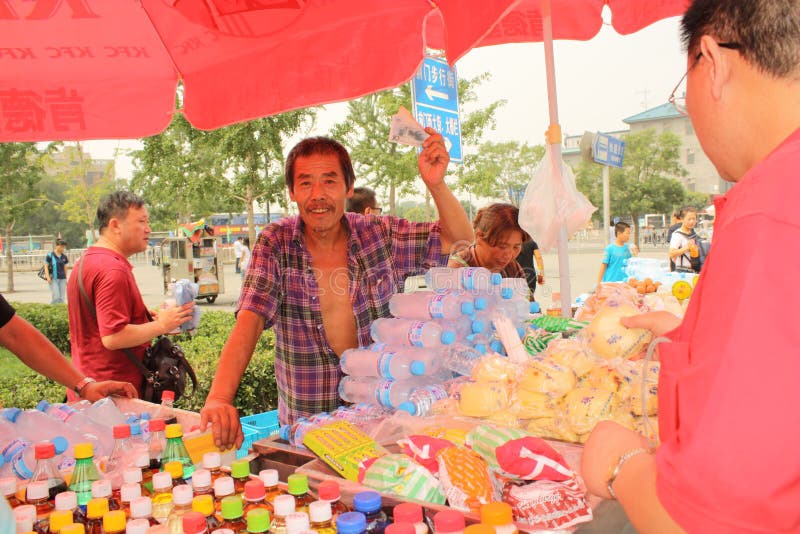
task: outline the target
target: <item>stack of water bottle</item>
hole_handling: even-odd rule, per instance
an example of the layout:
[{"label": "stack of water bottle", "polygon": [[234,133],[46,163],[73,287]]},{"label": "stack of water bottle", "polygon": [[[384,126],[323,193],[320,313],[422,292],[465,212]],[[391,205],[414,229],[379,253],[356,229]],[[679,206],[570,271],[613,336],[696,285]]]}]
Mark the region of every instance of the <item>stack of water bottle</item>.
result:
[{"label": "stack of water bottle", "polygon": [[475,268],[432,268],[426,275],[426,282],[431,291],[392,295],[389,306],[394,318],[377,319],[372,323],[371,334],[375,343],[366,348],[350,349],[341,354],[340,365],[346,376],[340,381],[339,394],[344,401],[371,404],[391,410],[402,409],[414,415],[427,415],[433,402],[447,397],[447,383],[457,375],[469,375],[476,360],[489,351],[504,353],[502,344],[494,335],[493,319],[497,313],[509,318],[522,336],[532,309],[528,297],[528,288],[525,279],[501,279],[500,275],[479,267]]}]

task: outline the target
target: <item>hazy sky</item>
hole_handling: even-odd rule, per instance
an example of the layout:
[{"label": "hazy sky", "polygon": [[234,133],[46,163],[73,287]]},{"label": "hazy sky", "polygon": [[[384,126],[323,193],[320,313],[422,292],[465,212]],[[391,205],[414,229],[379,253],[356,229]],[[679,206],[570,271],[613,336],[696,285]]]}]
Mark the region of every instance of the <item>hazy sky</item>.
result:
[{"label": "hazy sky", "polygon": [[[599,35],[587,42],[559,41],[555,43],[556,86],[559,108],[559,119],[564,134],[581,134],[584,130],[611,131],[626,128],[622,119],[666,102],[670,92],[686,70],[686,61],[679,42],[679,21],[677,17],[661,21],[632,35],[619,36],[610,25],[604,26]],[[509,102],[497,112],[497,129],[484,135],[487,140],[515,140],[532,144],[542,144],[544,132],[549,124],[543,46],[539,43],[504,45],[475,49],[463,57],[456,65],[460,77],[470,78],[488,71],[492,77],[479,88],[479,106],[504,98]],[[89,141],[84,144],[94,158],[112,158],[116,146],[124,149],[138,146],[135,141]],[[324,134],[332,124],[344,116],[345,104],[333,104],[319,115],[317,133]],[[130,178],[133,169],[129,158],[117,157],[117,173],[120,178]]]}]

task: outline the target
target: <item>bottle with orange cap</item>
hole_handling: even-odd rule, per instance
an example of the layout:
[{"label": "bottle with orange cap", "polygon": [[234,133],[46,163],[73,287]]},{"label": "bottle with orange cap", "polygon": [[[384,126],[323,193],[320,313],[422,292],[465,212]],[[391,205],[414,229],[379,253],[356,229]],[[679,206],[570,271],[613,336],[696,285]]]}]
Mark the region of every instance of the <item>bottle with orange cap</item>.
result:
[{"label": "bottle with orange cap", "polygon": [[60,534],[86,534],[86,530],[84,524],[77,524],[73,524],[64,526],[61,530]]},{"label": "bottle with orange cap", "polygon": [[266,491],[263,482],[259,479],[254,479],[249,481],[245,484],[244,499],[244,509],[245,515],[250,511],[256,509],[265,509],[272,514],[274,510],[272,503],[266,502]]},{"label": "bottle with orange cap", "polygon": [[126,529],[126,518],[125,513],[121,510],[114,511],[110,511],[103,515],[103,534],[124,534]]},{"label": "bottle with orange cap", "polygon": [[481,523],[488,525],[494,528],[497,534],[516,534],[518,530],[514,523],[512,508],[508,503],[502,502],[493,502],[482,505],[480,509],[480,513]]},{"label": "bottle with orange cap", "polygon": [[87,513],[86,534],[102,534],[103,528],[103,516],[109,512],[108,503],[107,499],[103,498],[91,498],[87,504]]},{"label": "bottle with orange cap", "polygon": [[245,459],[239,459],[241,460],[236,460],[231,463],[231,476],[234,480],[235,490],[235,494],[243,494],[245,489],[245,485],[249,480],[250,470],[249,461]]},{"label": "bottle with orange cap", "polygon": [[92,483],[100,479],[100,475],[94,463],[93,453],[93,445],[90,443],[81,443],[74,446],[74,451],[76,462],[69,486],[70,490],[76,493],[78,506],[85,507],[92,497],[91,492],[91,487]]},{"label": "bottle with orange cap", "polygon": [[219,527],[221,522],[216,516],[215,513],[214,501],[212,495],[208,494],[195,496],[192,501],[192,510],[203,514],[205,518],[207,526],[209,532],[211,532]]},{"label": "bottle with orange cap", "polygon": [[485,524],[481,523],[477,523],[465,527],[464,534],[495,534],[496,532],[495,527]]}]

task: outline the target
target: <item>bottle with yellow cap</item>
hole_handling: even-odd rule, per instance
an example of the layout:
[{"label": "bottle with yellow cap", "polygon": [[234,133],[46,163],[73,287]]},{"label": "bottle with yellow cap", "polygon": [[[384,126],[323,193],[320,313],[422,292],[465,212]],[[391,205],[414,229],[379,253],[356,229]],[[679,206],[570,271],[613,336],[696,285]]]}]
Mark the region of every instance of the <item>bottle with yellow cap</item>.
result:
[{"label": "bottle with yellow cap", "polygon": [[186,485],[187,483],[184,477],[185,473],[185,468],[182,462],[178,461],[171,461],[164,464],[164,471],[170,474],[172,481],[173,488],[174,488],[180,485]]},{"label": "bottle with yellow cap", "polygon": [[186,480],[191,479],[194,470],[194,466],[183,441],[182,425],[178,424],[166,425],[165,433],[167,440],[166,447],[162,459],[162,464],[173,461],[179,461],[184,465],[183,476]]},{"label": "bottle with yellow cap", "polygon": [[270,514],[268,510],[258,508],[260,509],[254,509],[247,513],[246,518],[247,528],[246,532],[250,534],[260,534],[269,532],[270,528]]},{"label": "bottle with yellow cap", "polygon": [[497,534],[516,534],[518,531],[513,521],[512,507],[508,503],[500,502],[492,502],[481,506],[480,513],[481,523],[488,525],[494,528]]},{"label": "bottle with yellow cap", "polygon": [[288,476],[287,480],[288,492],[291,495],[295,498],[295,512],[301,512],[308,513],[308,507],[310,503],[317,499],[309,492],[308,477],[304,474],[295,473]]},{"label": "bottle with yellow cap", "polygon": [[245,489],[245,485],[249,480],[250,470],[249,461],[246,459],[239,459],[241,460],[236,460],[231,463],[231,476],[234,480],[235,492],[238,495],[244,494]]},{"label": "bottle with yellow cap", "polygon": [[75,445],[74,452],[76,461],[72,477],[70,482],[69,489],[76,493],[78,506],[85,507],[91,498],[91,487],[92,483],[100,479],[100,475],[94,463],[93,452],[93,445],[90,443],[83,443]]},{"label": "bottle with yellow cap", "polygon": [[63,527],[74,523],[73,518],[73,512],[70,510],[54,510],[49,517],[49,530],[50,534],[59,534]]},{"label": "bottle with yellow cap", "polygon": [[78,506],[76,493],[72,491],[66,491],[55,496],[55,510],[60,511],[64,510],[72,513],[74,523],[85,524],[86,520],[85,511]]},{"label": "bottle with yellow cap", "polygon": [[495,534],[496,532],[495,527],[482,523],[478,523],[467,526],[464,530],[464,534]]},{"label": "bottle with yellow cap", "polygon": [[115,511],[110,511],[103,515],[103,530],[104,534],[124,534],[126,527],[126,516],[123,510],[117,510]]},{"label": "bottle with yellow cap", "polygon": [[222,501],[221,511],[223,520],[220,526],[223,529],[227,528],[232,530],[236,533],[246,533],[247,524],[243,514],[243,506],[241,497],[236,495],[223,498]]},{"label": "bottle with yellow cap", "polygon": [[213,497],[209,494],[202,494],[194,497],[192,501],[192,510],[203,514],[206,519],[206,523],[209,532],[219,528],[220,522],[214,514],[215,510]]},{"label": "bottle with yellow cap", "polygon": [[103,516],[109,512],[108,503],[107,499],[103,498],[91,498],[87,504],[87,513],[86,534],[102,534],[103,530]]},{"label": "bottle with yellow cap", "polygon": [[86,534],[86,530],[83,524],[77,523],[72,523],[74,524],[67,525],[62,528],[60,534]]}]

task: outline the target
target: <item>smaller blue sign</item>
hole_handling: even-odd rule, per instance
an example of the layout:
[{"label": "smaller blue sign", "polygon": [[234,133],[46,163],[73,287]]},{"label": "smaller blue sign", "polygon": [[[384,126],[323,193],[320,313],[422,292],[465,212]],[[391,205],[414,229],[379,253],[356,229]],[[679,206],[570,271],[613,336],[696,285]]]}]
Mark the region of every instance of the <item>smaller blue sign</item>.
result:
[{"label": "smaller blue sign", "polygon": [[621,168],[623,164],[624,153],[625,145],[624,141],[605,134],[598,133],[595,137],[592,148],[593,157],[594,161],[600,164]]}]

